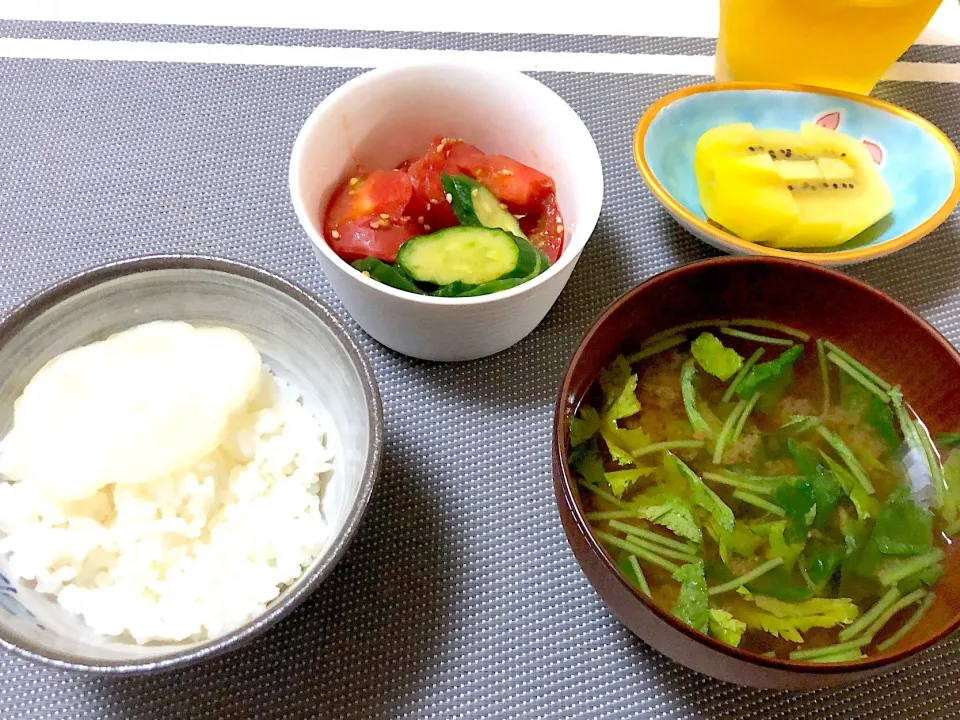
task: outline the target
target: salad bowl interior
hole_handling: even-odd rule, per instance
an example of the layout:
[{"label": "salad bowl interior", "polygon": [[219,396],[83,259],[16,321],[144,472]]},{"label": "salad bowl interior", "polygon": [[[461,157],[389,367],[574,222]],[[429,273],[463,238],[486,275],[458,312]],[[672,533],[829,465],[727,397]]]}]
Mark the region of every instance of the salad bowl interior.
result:
[{"label": "salad bowl interior", "polygon": [[[381,68],[359,76],[326,97],[306,121],[292,150],[289,179],[293,207],[324,271],[348,313],[370,335],[391,349],[419,358],[441,361],[471,360],[493,354],[518,342],[538,325],[562,291],[596,225],[603,197],[603,175],[597,147],[578,114],[559,96],[537,80],[517,71],[456,62],[431,62]],[[559,258],[541,275],[508,290],[475,297],[445,297],[407,292],[376,281],[353,268],[330,247],[323,235],[324,216],[334,190],[360,168],[391,168],[424,152],[437,137],[462,139],[486,153],[508,156],[553,178],[565,238]]]}]

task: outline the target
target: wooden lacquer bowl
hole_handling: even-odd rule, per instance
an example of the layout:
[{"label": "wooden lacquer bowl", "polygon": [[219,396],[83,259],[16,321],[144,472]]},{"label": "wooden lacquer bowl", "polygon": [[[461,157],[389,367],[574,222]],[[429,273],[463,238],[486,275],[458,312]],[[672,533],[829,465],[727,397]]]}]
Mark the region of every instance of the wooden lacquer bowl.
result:
[{"label": "wooden lacquer bowl", "polygon": [[646,600],[617,570],[614,559],[591,534],[576,479],[569,466],[567,442],[570,416],[601,370],[627,339],[640,340],[671,327],[693,321],[728,318],[760,318],[786,324],[839,344],[888,381],[901,385],[905,397],[934,434],[960,428],[960,353],[925,321],[885,294],[840,273],[803,262],[773,258],[747,257],[715,259],[688,265],[655,276],[612,303],[588,333],[574,355],[565,376],[556,407],[553,442],[553,467],[555,492],[564,529],[575,556],[592,585],[614,614],[636,635],[673,660],[718,679],[755,687],[804,690],[847,684],[900,667],[925,648],[951,634],[960,624],[960,554],[955,547],[946,549],[945,574],[937,586],[935,603],[911,632],[887,652],[854,662],[820,665],[771,658],[727,646],[687,626]]}]

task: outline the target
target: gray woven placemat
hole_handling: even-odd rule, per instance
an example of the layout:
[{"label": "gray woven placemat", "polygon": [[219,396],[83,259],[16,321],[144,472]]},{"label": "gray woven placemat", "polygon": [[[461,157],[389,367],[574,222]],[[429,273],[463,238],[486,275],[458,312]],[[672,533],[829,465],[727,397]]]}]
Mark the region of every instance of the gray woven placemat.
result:
[{"label": "gray woven placemat", "polygon": [[[960,642],[952,641],[926,652],[914,667],[849,689],[798,695],[750,691],[701,677],[665,659],[624,630],[605,609],[575,564],[559,524],[550,478],[550,418],[562,371],[578,340],[606,303],[652,274],[712,253],[678,228],[657,205],[634,168],[629,145],[636,119],[650,101],[697,78],[617,75],[540,74],[582,115],[601,149],[607,189],[602,219],[565,293],[539,329],[517,346],[487,361],[439,366],[395,355],[354,329],[373,364],[383,393],[388,433],[386,462],[375,497],[354,547],[329,580],[297,613],[245,650],[195,668],[143,679],[107,679],[70,675],[0,653],[0,718],[397,718],[843,718],[943,718],[960,716],[960,690],[950,682],[960,669]],[[286,173],[289,149],[302,122],[319,100],[357,70],[0,60],[0,248],[0,311],[67,273],[111,259],[157,251],[211,252],[268,267],[317,291],[342,315],[288,204]],[[956,215],[921,244],[850,271],[896,296],[934,322],[956,344],[960,339],[960,217]],[[879,94],[924,114],[960,141],[960,86],[886,84]]]}]

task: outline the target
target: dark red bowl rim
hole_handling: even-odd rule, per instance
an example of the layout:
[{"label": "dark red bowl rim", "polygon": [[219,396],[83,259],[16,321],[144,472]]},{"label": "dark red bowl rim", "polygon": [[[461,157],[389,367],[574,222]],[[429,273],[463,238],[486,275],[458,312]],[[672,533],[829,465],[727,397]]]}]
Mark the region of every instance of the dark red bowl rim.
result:
[{"label": "dark red bowl rim", "polygon": [[960,612],[956,613],[948,627],[924,641],[895,654],[857,661],[831,664],[806,663],[769,657],[732,647],[692,628],[658,607],[646,598],[624,578],[607,550],[594,536],[573,491],[576,481],[569,467],[566,441],[562,443],[568,400],[580,402],[571,393],[573,372],[600,327],[616,311],[656,285],[671,280],[679,275],[694,274],[705,268],[728,265],[760,265],[792,268],[812,273],[831,276],[836,281],[853,285],[870,294],[876,301],[886,303],[907,316],[925,331],[953,357],[960,366],[960,352],[928,322],[897,300],[864,282],[833,269],[793,259],[751,256],[747,257],[723,257],[694,262],[656,274],[613,301],[602,313],[587,332],[574,353],[566,369],[555,409],[553,436],[554,454],[561,472],[563,496],[555,486],[556,499],[562,515],[564,502],[569,508],[578,529],[596,555],[601,558],[607,571],[640,602],[675,630],[731,658],[774,669],[822,675],[856,673],[898,664],[943,640],[960,627]]}]

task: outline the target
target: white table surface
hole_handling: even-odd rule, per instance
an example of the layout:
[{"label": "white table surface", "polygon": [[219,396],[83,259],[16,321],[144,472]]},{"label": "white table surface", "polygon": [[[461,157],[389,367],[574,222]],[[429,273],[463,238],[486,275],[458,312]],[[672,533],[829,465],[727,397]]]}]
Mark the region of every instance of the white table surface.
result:
[{"label": "white table surface", "polygon": [[[528,0],[485,0],[482,12],[459,12],[427,0],[365,0],[359,3],[340,0],[236,2],[193,0],[169,0],[157,3],[122,0],[0,0],[0,19],[23,20],[365,30],[427,31],[688,37],[716,37],[718,24],[717,0],[597,0],[568,4]],[[590,53],[371,49],[260,46],[219,44],[38,39],[0,39],[0,57],[17,57],[333,67],[370,67],[434,53],[471,55],[479,52],[485,60],[524,70],[546,70],[607,73],[712,74],[711,56]],[[960,1],[945,0],[918,43],[937,45],[960,45]],[[960,83],[960,63],[901,62],[886,75],[889,79],[935,81]]]},{"label": "white table surface", "polygon": [[[482,11],[456,12],[433,0],[370,0],[360,3],[337,0],[279,0],[268,2],[224,2],[204,0],[171,0],[163,2],[132,2],[128,0],[3,0],[0,4],[0,16],[9,19],[184,24],[305,28],[428,31],[556,33],[700,37],[716,37],[718,22],[718,2],[714,0],[596,0],[566,4],[539,0],[485,0]],[[919,41],[928,44],[960,44],[960,4],[955,0],[946,0]]]}]

